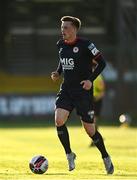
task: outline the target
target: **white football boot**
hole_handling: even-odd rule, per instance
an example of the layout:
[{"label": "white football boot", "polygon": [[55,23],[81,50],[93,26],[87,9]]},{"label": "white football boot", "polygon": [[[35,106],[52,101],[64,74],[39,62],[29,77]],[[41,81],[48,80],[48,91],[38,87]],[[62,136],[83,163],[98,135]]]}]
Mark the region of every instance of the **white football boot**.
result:
[{"label": "white football boot", "polygon": [[70,154],[66,154],[68,162],[69,170],[70,171],[74,170],[75,168],[75,164],[76,154],[72,152]]},{"label": "white football boot", "polygon": [[104,161],[105,168],[107,172],[107,174],[113,174],[114,170],[114,167],[112,162],[110,156],[109,156],[105,158],[103,158],[103,163]]}]

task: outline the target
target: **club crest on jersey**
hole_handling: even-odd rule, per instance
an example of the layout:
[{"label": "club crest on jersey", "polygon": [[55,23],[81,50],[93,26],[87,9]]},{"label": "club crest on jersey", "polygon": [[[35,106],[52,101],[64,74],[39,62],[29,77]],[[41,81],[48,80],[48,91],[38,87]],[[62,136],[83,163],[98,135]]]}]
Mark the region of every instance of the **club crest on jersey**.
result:
[{"label": "club crest on jersey", "polygon": [[79,49],[78,47],[74,47],[73,50],[74,53],[76,53],[80,50]]}]

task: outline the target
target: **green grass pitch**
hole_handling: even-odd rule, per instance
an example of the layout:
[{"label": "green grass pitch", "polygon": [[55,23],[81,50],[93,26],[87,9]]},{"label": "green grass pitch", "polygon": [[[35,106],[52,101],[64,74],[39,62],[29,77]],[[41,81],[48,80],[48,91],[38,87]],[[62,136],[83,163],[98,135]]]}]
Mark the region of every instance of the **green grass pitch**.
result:
[{"label": "green grass pitch", "polygon": [[[113,175],[106,175],[104,167],[100,154],[96,148],[89,148],[90,141],[86,134],[81,126],[68,126],[70,134],[71,143],[73,151],[77,154],[76,165],[76,169],[70,173],[68,170],[67,163],[64,151],[56,135],[56,131],[54,127],[49,127],[7,128],[0,128],[0,180],[66,180],[102,180],[104,179],[111,180],[127,179],[125,180],[137,179],[137,128],[129,128],[111,127],[100,126],[100,131],[105,139],[105,143],[115,166],[115,171]],[[40,175],[33,174],[30,170],[28,166],[30,159],[34,156],[39,154],[43,155],[48,158],[49,163],[49,167],[48,171],[44,174]]]}]

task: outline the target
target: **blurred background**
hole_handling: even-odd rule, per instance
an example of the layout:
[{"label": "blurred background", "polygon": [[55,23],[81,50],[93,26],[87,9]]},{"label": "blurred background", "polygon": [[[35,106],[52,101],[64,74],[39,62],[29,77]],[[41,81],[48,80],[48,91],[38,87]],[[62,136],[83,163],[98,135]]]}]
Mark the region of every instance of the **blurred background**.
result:
[{"label": "blurred background", "polygon": [[89,38],[103,54],[107,62],[107,66],[103,72],[103,74],[106,84],[106,89],[102,112],[102,117],[106,123],[113,123],[118,122],[118,119],[121,114],[128,114],[132,119],[132,124],[137,124],[137,0],[54,0],[5,0],[0,2],[0,120],[24,118],[24,122],[27,117],[32,118],[42,118],[45,120],[54,115],[54,105],[56,94],[59,89],[60,82],[53,83],[50,78],[50,73],[55,70],[58,63],[58,54],[56,46],[56,42],[60,37],[60,18],[65,15],[71,15],[80,18],[82,22],[82,28],[78,35]]}]

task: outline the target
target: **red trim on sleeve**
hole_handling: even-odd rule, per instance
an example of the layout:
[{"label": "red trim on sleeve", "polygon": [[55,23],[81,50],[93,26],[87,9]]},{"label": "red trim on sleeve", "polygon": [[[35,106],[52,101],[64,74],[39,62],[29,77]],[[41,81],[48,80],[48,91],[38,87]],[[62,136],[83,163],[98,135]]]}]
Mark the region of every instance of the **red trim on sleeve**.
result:
[{"label": "red trim on sleeve", "polygon": [[99,53],[92,59],[99,60],[100,58],[98,57],[102,57],[101,53]]}]

